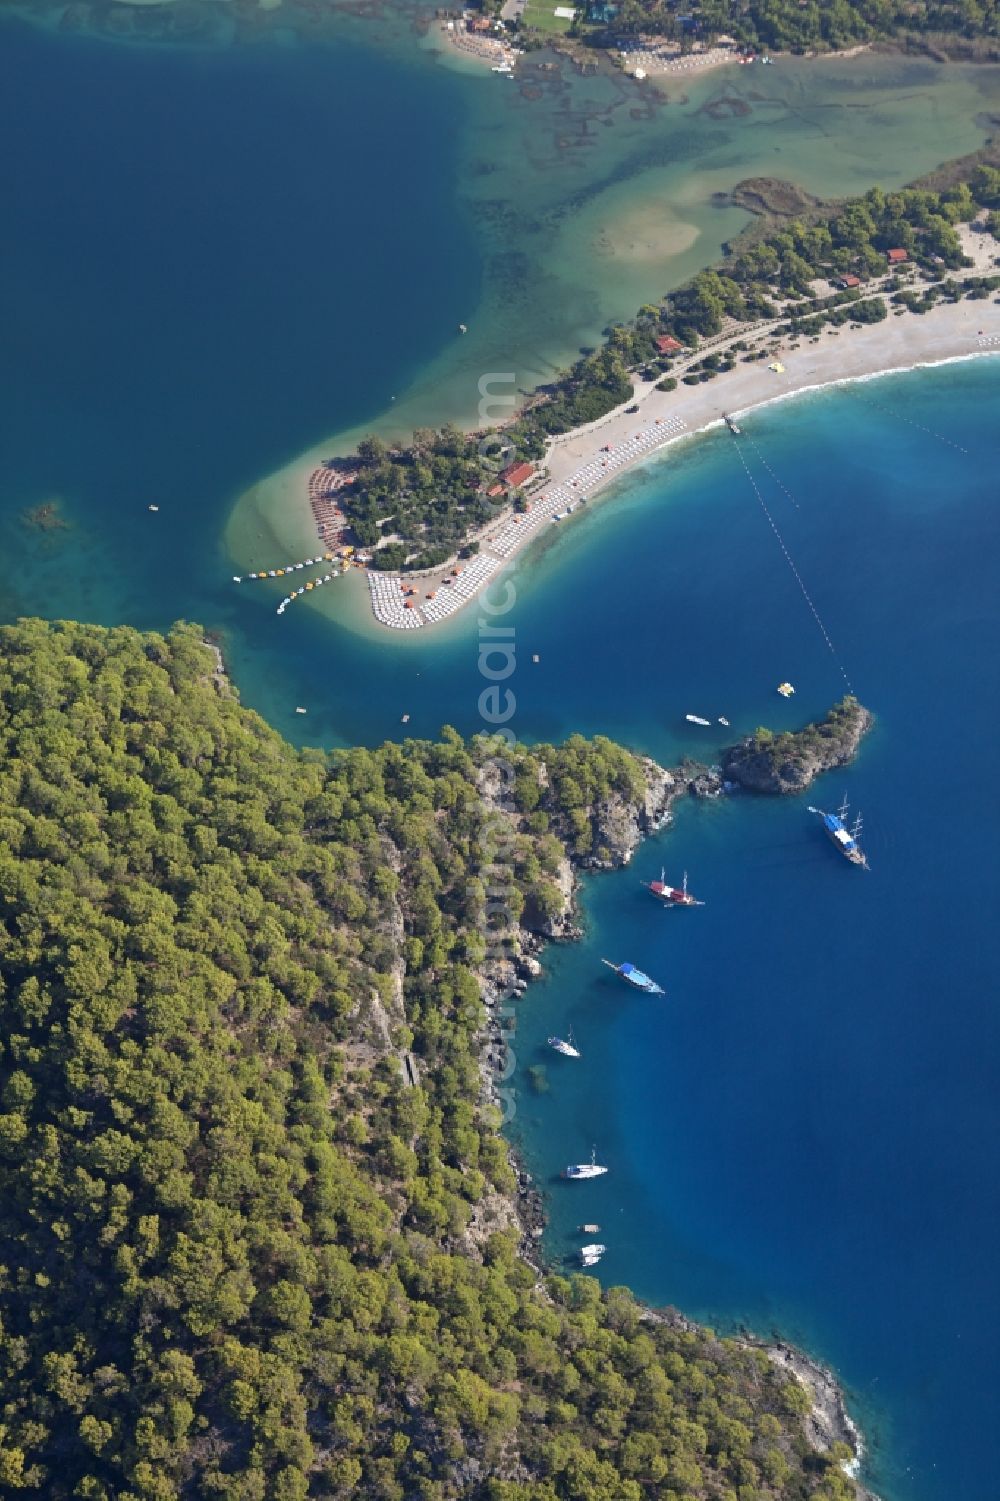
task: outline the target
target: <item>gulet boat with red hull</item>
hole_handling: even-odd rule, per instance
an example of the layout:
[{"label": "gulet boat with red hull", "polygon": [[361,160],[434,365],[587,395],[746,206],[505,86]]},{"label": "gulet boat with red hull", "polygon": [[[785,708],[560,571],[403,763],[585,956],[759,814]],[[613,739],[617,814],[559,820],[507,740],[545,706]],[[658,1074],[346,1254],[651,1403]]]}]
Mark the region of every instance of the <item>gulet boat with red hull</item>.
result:
[{"label": "gulet boat with red hull", "polygon": [[684,873],[682,888],[673,887],[665,881],[665,871],[661,869],[661,877],[659,881],[643,882],[644,887],[658,898],[667,906],[678,906],[689,907],[705,905],[702,901],[695,898],[689,893],[687,872]]}]

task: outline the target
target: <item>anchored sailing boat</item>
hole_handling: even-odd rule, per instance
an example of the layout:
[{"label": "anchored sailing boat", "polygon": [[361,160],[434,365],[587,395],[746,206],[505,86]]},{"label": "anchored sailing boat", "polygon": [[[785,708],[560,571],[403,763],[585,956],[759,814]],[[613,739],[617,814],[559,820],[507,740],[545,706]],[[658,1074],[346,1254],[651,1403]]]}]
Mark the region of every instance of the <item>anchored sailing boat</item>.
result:
[{"label": "anchored sailing boat", "polygon": [[596,1164],[596,1146],[592,1151],[591,1162],[567,1166],[563,1171],[562,1176],[570,1180],[579,1180],[595,1178],[606,1174],[609,1169],[605,1166]]},{"label": "anchored sailing boat", "polygon": [[603,963],[613,970],[618,976],[634,987],[646,993],[662,995],[664,991],[662,987],[634,965],[628,962],[617,965],[606,959],[601,959]]},{"label": "anchored sailing boat", "polygon": [[818,808],[809,806],[808,810],[820,817],[825,831],[832,842],[844,857],[853,864],[865,869],[869,868],[867,858],[860,846],[859,839],[862,828],[862,819],[859,813],[851,827],[847,826],[848,804],[846,793],[840,808],[836,814],[828,813]]},{"label": "anchored sailing boat", "polygon": [[704,905],[705,903],[695,898],[689,893],[687,871],[684,872],[682,888],[676,888],[665,882],[665,870],[661,867],[661,877],[659,881],[643,882],[645,888],[669,906],[685,906],[690,907]]},{"label": "anchored sailing boat", "polygon": [[564,1040],[556,1036],[550,1036],[547,1040],[549,1046],[562,1055],[578,1059],[581,1055],[575,1044],[572,1029],[569,1030],[568,1040]]}]

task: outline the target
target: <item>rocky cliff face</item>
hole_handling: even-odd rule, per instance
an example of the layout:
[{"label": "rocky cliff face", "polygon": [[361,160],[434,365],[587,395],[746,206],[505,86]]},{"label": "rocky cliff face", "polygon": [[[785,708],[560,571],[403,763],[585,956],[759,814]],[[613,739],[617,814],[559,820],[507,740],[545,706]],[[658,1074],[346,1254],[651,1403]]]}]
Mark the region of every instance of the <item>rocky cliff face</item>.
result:
[{"label": "rocky cliff face", "polygon": [[640,757],[639,762],[646,784],[642,801],[632,801],[617,793],[598,804],[590,811],[593,831],[593,853],[581,857],[578,863],[587,869],[610,869],[628,863],[642,839],[663,825],[673,802],[688,789],[688,781],[677,772],[666,770],[648,757]]},{"label": "rocky cliff face", "polygon": [[787,794],[801,792],[821,773],[850,762],[855,755],[861,740],[874,722],[873,715],[852,697],[846,697],[832,709],[824,721],[807,725],[802,731],[776,734],[763,729],[723,753],[723,778],[750,791],[773,794]]}]

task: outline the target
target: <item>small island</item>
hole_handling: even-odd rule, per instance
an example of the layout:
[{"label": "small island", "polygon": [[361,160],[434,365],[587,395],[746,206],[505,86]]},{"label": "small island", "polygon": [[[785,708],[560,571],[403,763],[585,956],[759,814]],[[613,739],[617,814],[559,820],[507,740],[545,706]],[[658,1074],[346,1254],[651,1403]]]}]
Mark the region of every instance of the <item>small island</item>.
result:
[{"label": "small island", "polygon": [[832,708],[824,720],[808,724],[800,731],[776,733],[762,726],[739,744],[724,751],[722,761],[724,779],[746,790],[771,794],[791,794],[803,791],[823,772],[848,764],[854,757],[862,739],[874,723],[874,716],[854,697],[848,694]]}]

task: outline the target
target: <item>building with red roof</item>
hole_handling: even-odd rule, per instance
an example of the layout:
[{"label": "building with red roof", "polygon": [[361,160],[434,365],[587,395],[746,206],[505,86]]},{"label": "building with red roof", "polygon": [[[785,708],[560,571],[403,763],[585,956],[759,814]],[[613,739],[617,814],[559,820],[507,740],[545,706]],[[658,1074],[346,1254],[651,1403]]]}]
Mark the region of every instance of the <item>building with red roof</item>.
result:
[{"label": "building with red roof", "polygon": [[657,350],[664,355],[677,352],[683,349],[682,343],[672,336],[664,335],[656,339]]},{"label": "building with red roof", "polygon": [[500,478],[507,485],[511,487],[519,487],[526,483],[534,473],[534,468],[532,464],[525,462],[516,462],[506,467],[501,473]]},{"label": "building with red roof", "polygon": [[908,252],[902,248],[893,248],[888,250],[887,257],[890,265],[902,263],[908,261]]}]

